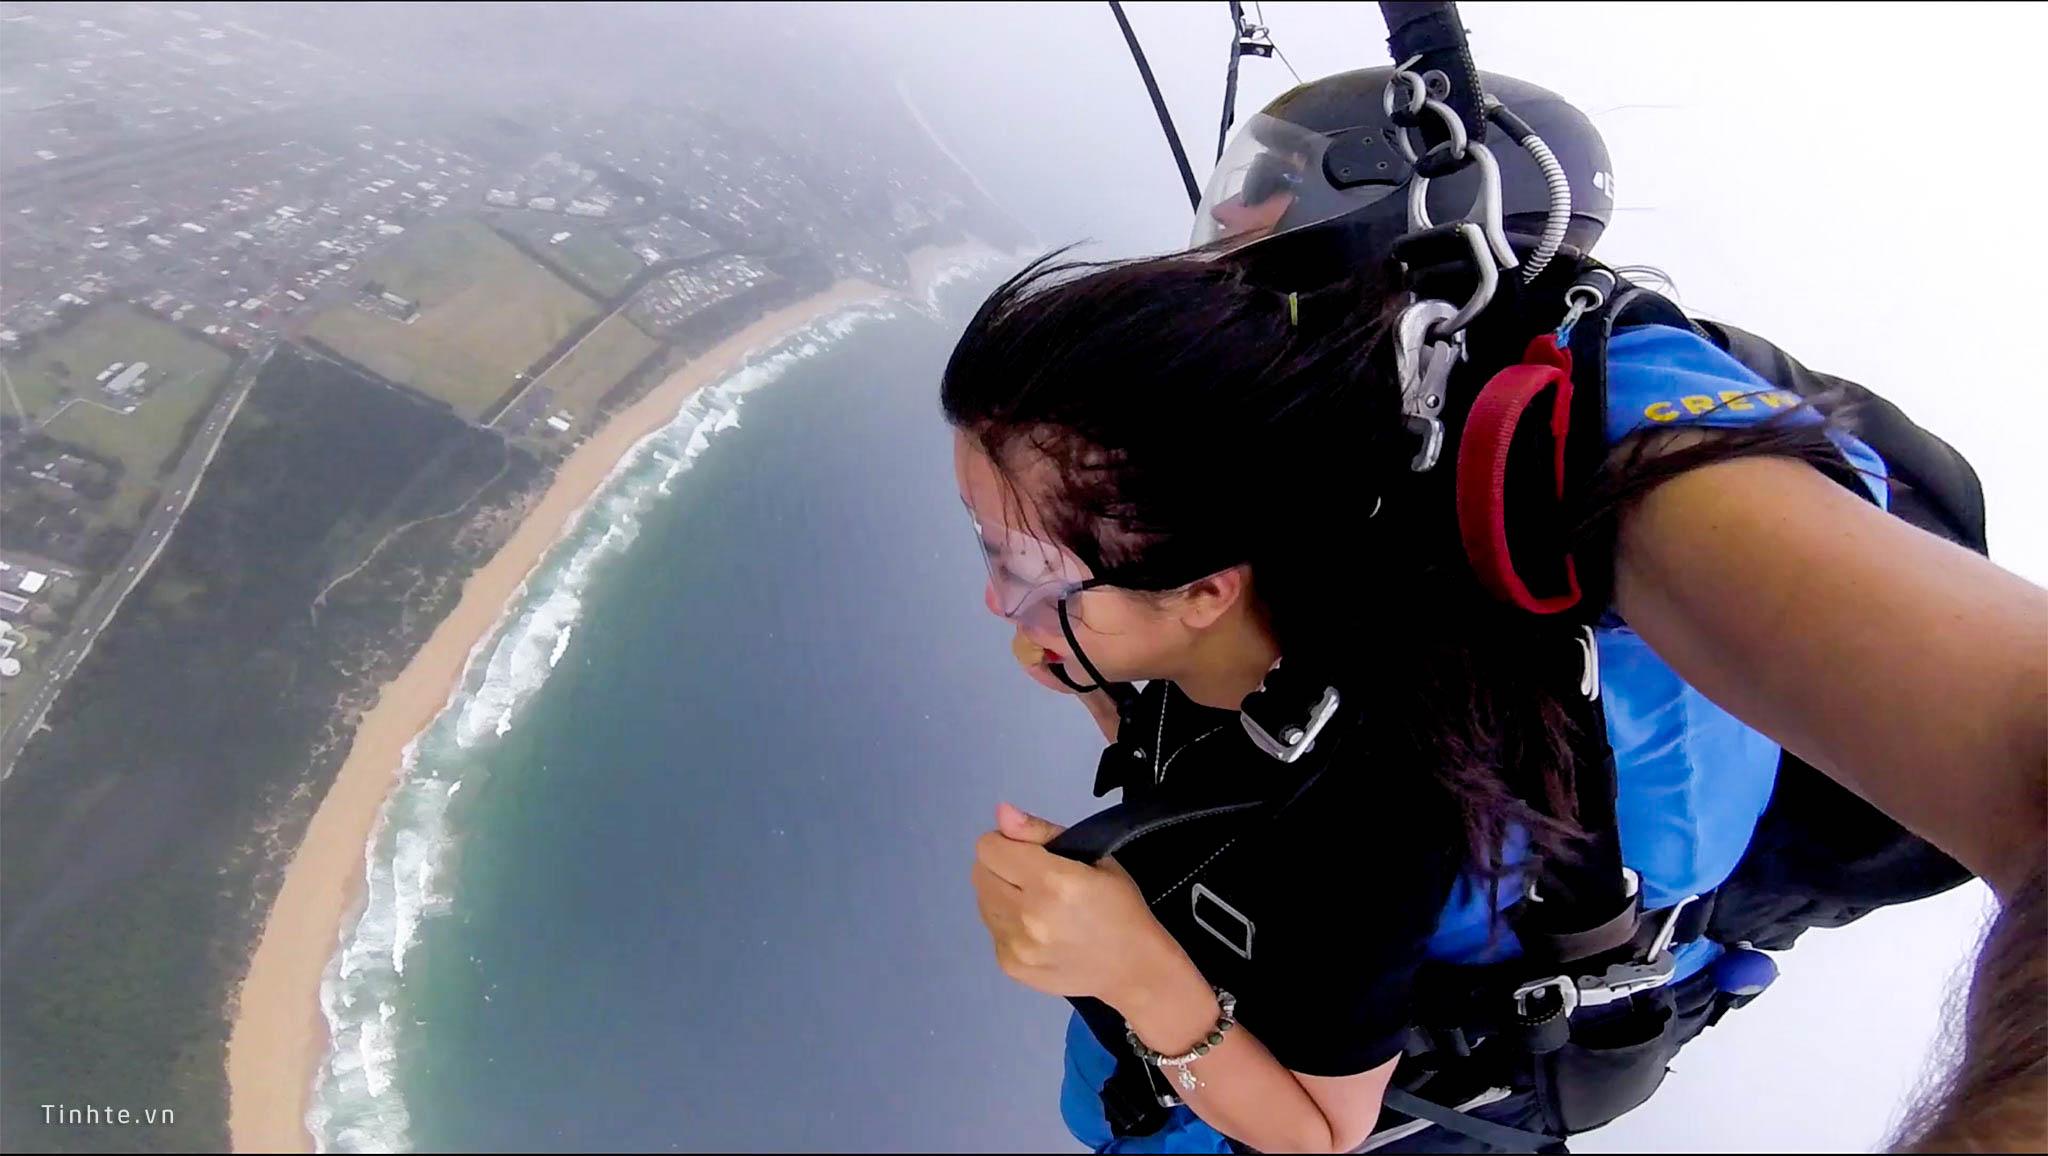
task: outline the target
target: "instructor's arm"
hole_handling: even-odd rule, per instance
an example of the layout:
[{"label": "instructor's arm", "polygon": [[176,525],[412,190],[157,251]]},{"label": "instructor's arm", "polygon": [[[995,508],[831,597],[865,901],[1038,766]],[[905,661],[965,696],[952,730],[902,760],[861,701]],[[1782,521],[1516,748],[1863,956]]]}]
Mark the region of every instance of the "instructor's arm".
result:
[{"label": "instructor's arm", "polygon": [[1799,461],[1753,457],[1692,470],[1660,486],[1621,516],[1616,553],[1616,602],[1623,616],[1679,674],[1715,701],[1950,853],[2007,898],[2039,859],[2048,822],[2048,593],[1966,550],[1891,517]]}]

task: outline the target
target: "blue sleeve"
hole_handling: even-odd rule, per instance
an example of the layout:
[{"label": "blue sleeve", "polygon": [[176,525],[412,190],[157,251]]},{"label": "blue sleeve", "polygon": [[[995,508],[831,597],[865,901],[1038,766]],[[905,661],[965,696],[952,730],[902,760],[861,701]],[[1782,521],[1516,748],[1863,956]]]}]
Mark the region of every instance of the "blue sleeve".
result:
[{"label": "blue sleeve", "polygon": [[1062,1117],[1071,1134],[1093,1151],[1107,1153],[1188,1153],[1227,1154],[1234,1151],[1227,1140],[1183,1105],[1173,1108],[1167,1125],[1150,1136],[1120,1138],[1113,1136],[1102,1107],[1099,1090],[1114,1069],[1115,1059],[1101,1044],[1077,1013],[1071,1016],[1066,1035],[1065,1066],[1060,1095]]},{"label": "blue sleeve", "polygon": [[[1799,395],[1775,387],[1714,344],[1689,330],[1663,325],[1646,325],[1618,331],[1608,342],[1606,435],[1610,446],[1640,430],[1676,424],[1729,428],[1760,422],[1777,413],[1791,413],[1789,420],[1814,424],[1823,420],[1818,411],[1802,405]],[[1884,509],[1889,501],[1885,463],[1866,443],[1838,429],[1829,434],[1861,477],[1871,497]]]}]

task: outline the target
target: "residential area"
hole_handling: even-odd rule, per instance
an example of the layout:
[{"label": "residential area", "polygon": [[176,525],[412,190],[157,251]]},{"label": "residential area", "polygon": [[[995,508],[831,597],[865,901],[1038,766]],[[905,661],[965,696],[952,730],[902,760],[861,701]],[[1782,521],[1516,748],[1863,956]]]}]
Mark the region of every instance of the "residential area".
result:
[{"label": "residential area", "polygon": [[175,525],[267,356],[285,344],[427,399],[549,460],[567,452],[613,409],[694,353],[709,331],[842,276],[901,285],[908,249],[942,236],[969,196],[925,165],[903,163],[799,121],[747,123],[688,101],[623,108],[553,110],[524,120],[424,107],[403,118],[322,99],[362,82],[362,66],[260,25],[260,12],[216,5],[48,5],[0,4],[0,114],[9,126],[0,151],[0,630],[0,773],[5,769],[99,625],[83,619],[115,613]]}]

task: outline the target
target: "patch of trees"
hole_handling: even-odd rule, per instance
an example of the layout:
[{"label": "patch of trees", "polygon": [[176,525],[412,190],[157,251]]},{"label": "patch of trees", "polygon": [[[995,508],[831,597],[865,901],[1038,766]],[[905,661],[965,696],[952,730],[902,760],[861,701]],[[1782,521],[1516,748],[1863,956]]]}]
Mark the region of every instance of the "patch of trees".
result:
[{"label": "patch of trees", "polygon": [[[283,846],[296,845],[341,761],[352,721],[454,605],[463,578],[499,544],[509,520],[473,516],[522,502],[544,473],[533,458],[439,408],[287,347],[267,365],[172,541],[87,658],[0,792],[0,1020],[6,1031],[7,1063],[0,1067],[0,1149],[14,1151],[226,1150],[225,1006],[242,975],[281,876],[282,861],[259,850],[255,831],[274,823]],[[33,1105],[91,1099],[176,1109],[173,1128],[46,1128]],[[474,496],[468,514],[425,521],[394,538],[311,614],[316,595],[398,526],[453,509]]]}]

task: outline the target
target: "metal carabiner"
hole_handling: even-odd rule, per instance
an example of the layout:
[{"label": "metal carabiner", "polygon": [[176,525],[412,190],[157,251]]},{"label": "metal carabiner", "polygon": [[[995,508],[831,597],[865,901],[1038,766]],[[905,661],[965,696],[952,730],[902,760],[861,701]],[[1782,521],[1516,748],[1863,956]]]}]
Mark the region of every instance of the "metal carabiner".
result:
[{"label": "metal carabiner", "polygon": [[[1475,217],[1500,268],[1513,269],[1520,263],[1504,233],[1502,186],[1498,161],[1484,144],[1467,144],[1463,150],[1478,164],[1480,171],[1480,189],[1468,219]],[[1427,195],[1430,179],[1417,170],[1411,177],[1409,184],[1408,215],[1410,231],[1419,231],[1433,227],[1427,206]],[[1431,155],[1456,142],[1440,144],[1431,150]]]},{"label": "metal carabiner", "polygon": [[1391,120],[1394,116],[1396,86],[1404,81],[1408,84],[1413,94],[1406,104],[1405,113],[1411,116],[1421,111],[1428,97],[1427,84],[1422,76],[1412,71],[1412,67],[1422,59],[1417,55],[1396,67],[1382,92],[1382,102],[1384,115]]},{"label": "metal carabiner", "polygon": [[[1445,125],[1450,138],[1431,149],[1430,153],[1449,146],[1454,158],[1461,161],[1465,159],[1471,146],[1464,122],[1447,104],[1433,98],[1425,97],[1420,108],[1435,113]],[[1407,128],[1397,128],[1394,141],[1395,146],[1409,164],[1418,164],[1419,156],[1410,142]]]},{"label": "metal carabiner", "polygon": [[1397,319],[1395,356],[1404,426],[1422,442],[1410,465],[1413,472],[1427,472],[1439,460],[1444,439],[1442,416],[1452,369],[1467,354],[1462,330],[1453,329],[1439,337],[1437,330],[1455,319],[1459,308],[1441,300],[1423,299],[1405,308]]},{"label": "metal carabiner", "polygon": [[1450,226],[1468,246],[1478,278],[1473,294],[1448,320],[1432,325],[1430,331],[1433,339],[1447,341],[1467,327],[1490,303],[1499,286],[1499,268],[1482,229],[1468,220]]}]

